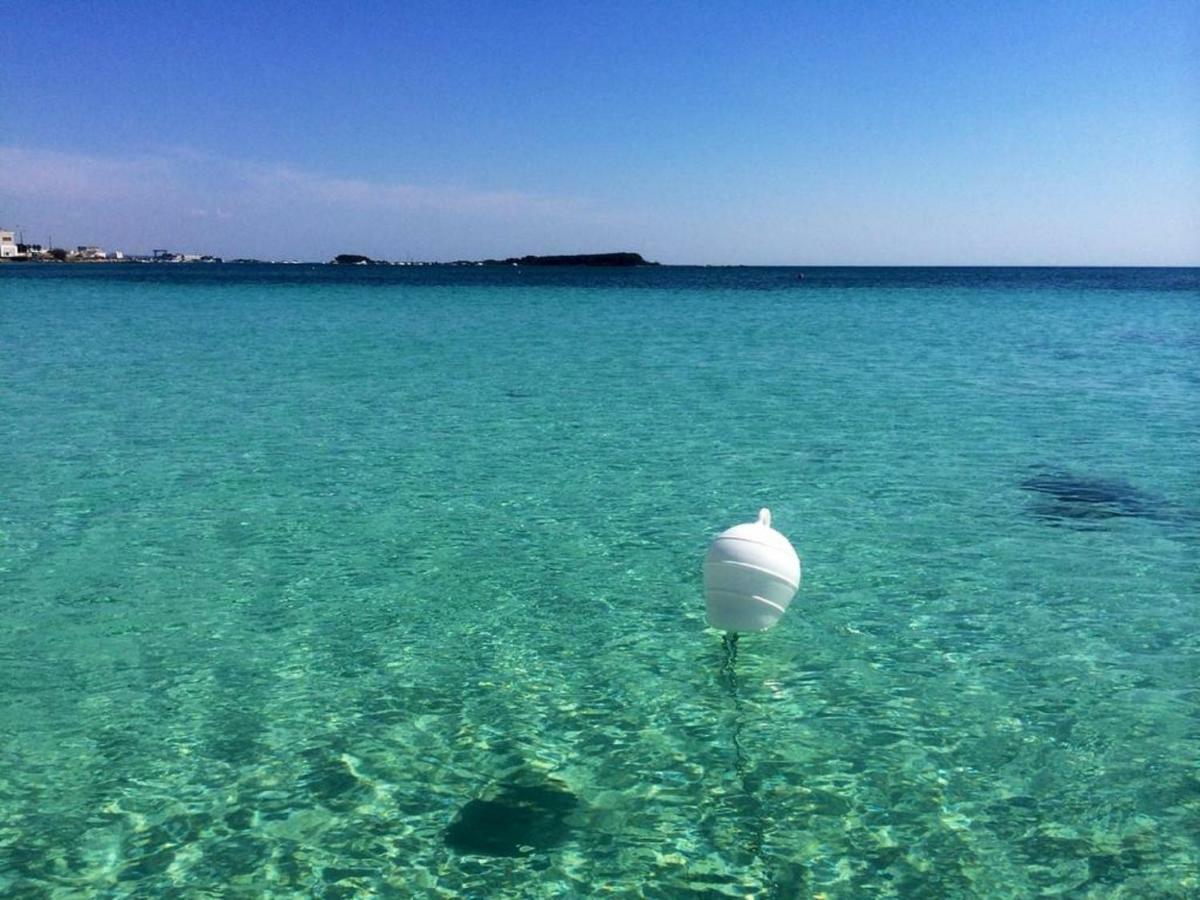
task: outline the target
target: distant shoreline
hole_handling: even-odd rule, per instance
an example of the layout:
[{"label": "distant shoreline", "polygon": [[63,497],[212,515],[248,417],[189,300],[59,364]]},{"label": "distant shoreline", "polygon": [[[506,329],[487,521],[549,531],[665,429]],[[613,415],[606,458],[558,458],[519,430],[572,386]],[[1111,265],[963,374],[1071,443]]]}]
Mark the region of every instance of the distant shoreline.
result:
[{"label": "distant shoreline", "polygon": [[656,266],[660,263],[645,260],[640,253],[626,251],[594,254],[548,255],[530,255],[501,259],[465,260],[437,263],[401,263],[376,260],[362,254],[339,254],[330,263],[337,265],[415,265],[474,266],[581,266],[617,268]]},{"label": "distant shoreline", "polygon": [[60,264],[75,265],[84,264],[88,265],[143,264],[208,264],[232,262],[271,264],[277,261],[249,260],[225,260],[221,257],[207,256],[192,258],[178,258],[135,256],[105,257],[94,257],[74,255],[67,255],[61,258],[53,255],[48,251],[32,255],[25,255],[0,258],[0,264]]},{"label": "distant shoreline", "polygon": [[[646,268],[744,269],[845,270],[1142,270],[1161,270],[1194,271],[1200,269],[1200,265],[1086,264],[850,264],[825,263],[815,264],[785,263],[671,263],[649,262],[633,266],[609,266],[581,263],[525,263],[518,261],[388,261],[372,260],[366,267],[401,268],[463,268],[478,267],[495,268],[529,266],[539,267]],[[138,265],[203,266],[218,264],[228,266],[250,265],[275,266],[349,267],[332,261],[310,260],[275,260],[251,258],[224,259],[219,257],[182,260],[158,259],[147,257],[125,257],[121,259],[65,259],[18,257],[0,258],[0,269],[55,264],[71,266],[80,265]]]},{"label": "distant shoreline", "polygon": [[157,254],[153,256],[92,256],[62,252],[46,251],[37,254],[3,258],[3,262],[64,263],[76,264],[155,263],[183,264],[188,263],[210,264],[217,263],[240,264],[283,264],[377,266],[439,266],[460,267],[537,266],[541,267],[574,266],[621,268],[656,266],[661,264],[645,260],[638,252],[559,255],[530,255],[500,259],[440,261],[393,261],[377,259],[361,254],[340,254],[328,262],[289,260],[262,260],[250,258],[226,259],[210,255]]}]

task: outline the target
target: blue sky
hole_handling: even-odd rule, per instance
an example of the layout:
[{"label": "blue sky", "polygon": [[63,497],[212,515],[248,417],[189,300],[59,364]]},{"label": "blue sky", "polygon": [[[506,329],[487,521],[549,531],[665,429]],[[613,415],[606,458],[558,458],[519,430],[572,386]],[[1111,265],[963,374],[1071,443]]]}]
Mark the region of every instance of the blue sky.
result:
[{"label": "blue sky", "polygon": [[1200,264],[1200,8],[1194,2],[1084,3],[365,3],[352,4],[45,3],[10,16],[0,33],[0,226],[23,225],[28,239],[146,250],[155,247],[271,258],[325,259],[340,251],[428,259],[631,249],[668,263],[823,264]]}]

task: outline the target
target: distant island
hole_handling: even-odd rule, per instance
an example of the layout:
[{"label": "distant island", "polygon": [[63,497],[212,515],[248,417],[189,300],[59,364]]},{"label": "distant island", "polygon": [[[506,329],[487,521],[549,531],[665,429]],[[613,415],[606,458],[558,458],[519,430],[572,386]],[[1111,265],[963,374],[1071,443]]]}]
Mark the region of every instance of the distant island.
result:
[{"label": "distant island", "polygon": [[657,265],[644,259],[639,253],[629,252],[540,256],[528,255],[517,258],[509,258],[502,260],[487,259],[482,261],[482,265],[527,266],[580,266],[627,267]]},{"label": "distant island", "polygon": [[[619,267],[654,266],[660,264],[645,260],[639,253],[629,252],[617,252],[613,253],[587,254],[512,257],[500,260],[488,259],[477,261],[460,260],[439,265],[458,266],[574,266]],[[362,254],[339,254],[330,263],[338,265],[397,265],[386,261],[376,260]]]}]

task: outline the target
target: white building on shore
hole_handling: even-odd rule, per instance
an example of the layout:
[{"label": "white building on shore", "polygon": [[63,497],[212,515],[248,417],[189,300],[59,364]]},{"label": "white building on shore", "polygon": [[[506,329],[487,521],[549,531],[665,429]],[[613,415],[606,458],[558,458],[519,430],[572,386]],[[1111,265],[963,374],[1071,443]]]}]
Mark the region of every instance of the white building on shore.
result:
[{"label": "white building on shore", "polygon": [[16,241],[14,232],[10,230],[0,230],[0,259],[8,259],[15,258],[19,255],[18,246]]}]

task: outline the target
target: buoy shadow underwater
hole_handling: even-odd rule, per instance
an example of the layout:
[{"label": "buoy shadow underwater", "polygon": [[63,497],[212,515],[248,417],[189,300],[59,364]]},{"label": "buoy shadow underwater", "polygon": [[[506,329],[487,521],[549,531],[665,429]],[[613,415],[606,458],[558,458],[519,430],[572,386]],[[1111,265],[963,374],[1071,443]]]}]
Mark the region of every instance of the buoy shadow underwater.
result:
[{"label": "buoy shadow underwater", "polygon": [[484,795],[468,802],[459,810],[444,833],[445,843],[458,853],[494,857],[519,857],[552,850],[570,837],[573,819],[580,809],[580,801],[566,785],[550,777],[539,777],[531,772],[518,772],[507,777],[487,790]]}]

